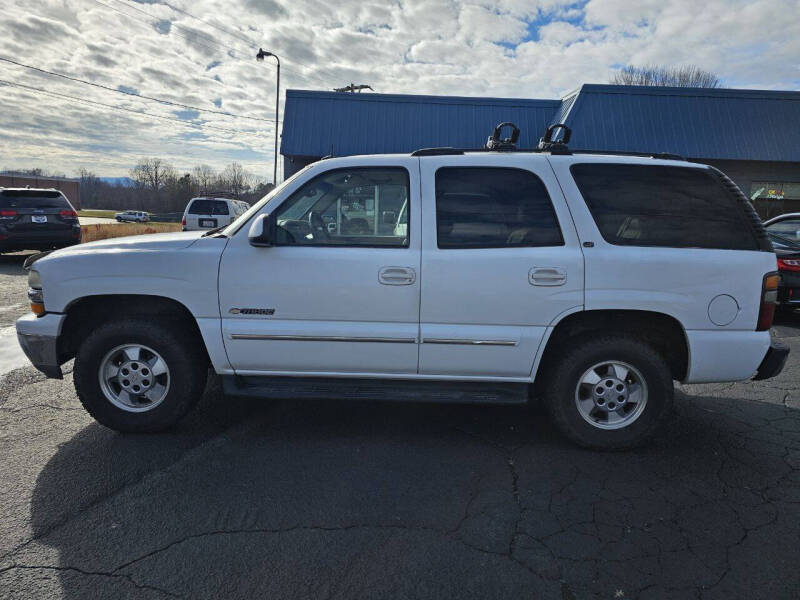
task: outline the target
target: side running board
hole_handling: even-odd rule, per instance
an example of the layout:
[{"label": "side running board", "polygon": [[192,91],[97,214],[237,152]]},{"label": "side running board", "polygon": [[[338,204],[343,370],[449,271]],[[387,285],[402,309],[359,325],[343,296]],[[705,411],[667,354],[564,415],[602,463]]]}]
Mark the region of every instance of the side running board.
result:
[{"label": "side running board", "polygon": [[327,378],[267,376],[241,376],[227,375],[222,377],[224,394],[231,396],[255,397],[269,399],[313,399],[380,400],[406,402],[458,403],[481,404],[525,404],[528,399],[528,384],[522,383],[405,380],[401,379]]}]

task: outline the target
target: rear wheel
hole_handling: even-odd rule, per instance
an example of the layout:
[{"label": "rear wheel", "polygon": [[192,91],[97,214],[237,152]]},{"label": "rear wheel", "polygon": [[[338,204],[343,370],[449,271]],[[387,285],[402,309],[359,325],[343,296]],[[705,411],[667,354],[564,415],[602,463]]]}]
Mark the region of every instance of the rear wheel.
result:
[{"label": "rear wheel", "polygon": [[561,354],[548,377],[545,396],[545,402],[555,425],[566,436],[580,445],[600,449],[623,449],[637,446],[651,438],[669,412],[673,398],[673,383],[669,368],[665,360],[654,348],[633,336],[610,335],[592,339],[584,343],[571,343],[568,350]]},{"label": "rear wheel", "polygon": [[126,432],[150,432],[163,430],[173,425],[191,409],[203,393],[207,376],[207,361],[197,342],[188,340],[186,333],[180,327],[170,326],[144,319],[130,319],[103,325],[90,334],[78,351],[75,362],[74,379],[78,396],[86,410],[100,423],[115,430]]}]

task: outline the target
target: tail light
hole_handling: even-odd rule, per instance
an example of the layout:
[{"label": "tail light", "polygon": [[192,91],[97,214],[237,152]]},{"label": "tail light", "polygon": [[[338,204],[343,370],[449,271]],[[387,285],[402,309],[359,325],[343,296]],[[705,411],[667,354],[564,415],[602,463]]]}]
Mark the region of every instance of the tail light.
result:
[{"label": "tail light", "polygon": [[183,229],[185,229],[186,225],[186,218],[185,215],[182,219],[181,224]]},{"label": "tail light", "polygon": [[793,271],[800,271],[800,259],[784,259],[778,258],[777,262],[778,264],[778,268],[782,270]]},{"label": "tail light", "polygon": [[78,215],[76,211],[67,209],[66,209],[59,211],[59,216],[64,219],[77,219]]},{"label": "tail light", "polygon": [[11,219],[17,216],[18,212],[15,210],[0,210],[0,219]]},{"label": "tail light", "polygon": [[775,271],[767,274],[763,278],[760,307],[757,324],[756,331],[767,331],[772,325],[776,307],[779,276]]}]

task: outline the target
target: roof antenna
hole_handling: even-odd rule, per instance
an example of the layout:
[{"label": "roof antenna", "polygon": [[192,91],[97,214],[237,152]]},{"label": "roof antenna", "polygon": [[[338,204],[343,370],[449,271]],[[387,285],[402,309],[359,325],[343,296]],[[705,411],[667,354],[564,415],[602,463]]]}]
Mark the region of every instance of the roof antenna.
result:
[{"label": "roof antenna", "polygon": [[[496,126],[492,134],[488,139],[485,145],[485,150],[507,151],[516,149],[516,144],[519,138],[520,130],[514,123],[508,122],[502,122]],[[503,127],[512,127],[512,132],[510,138],[501,139],[500,137]]]},{"label": "roof antenna", "polygon": [[330,153],[320,158],[320,160],[326,160],[334,157],[334,147],[332,143],[330,146]]},{"label": "roof antenna", "polygon": [[[544,151],[548,151],[552,154],[570,154],[567,144],[571,137],[571,129],[563,123],[559,123],[549,126],[546,130],[544,137],[540,138],[538,149]],[[559,130],[563,130],[560,140],[553,141]]]}]

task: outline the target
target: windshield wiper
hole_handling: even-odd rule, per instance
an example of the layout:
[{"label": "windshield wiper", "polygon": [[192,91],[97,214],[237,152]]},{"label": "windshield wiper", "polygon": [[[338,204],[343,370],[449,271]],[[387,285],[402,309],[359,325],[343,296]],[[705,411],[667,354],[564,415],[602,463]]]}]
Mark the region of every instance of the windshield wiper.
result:
[{"label": "windshield wiper", "polygon": [[[228,226],[224,225],[207,231],[200,236],[203,237],[208,237],[218,232]],[[225,236],[223,233],[223,238],[228,236]]]}]

